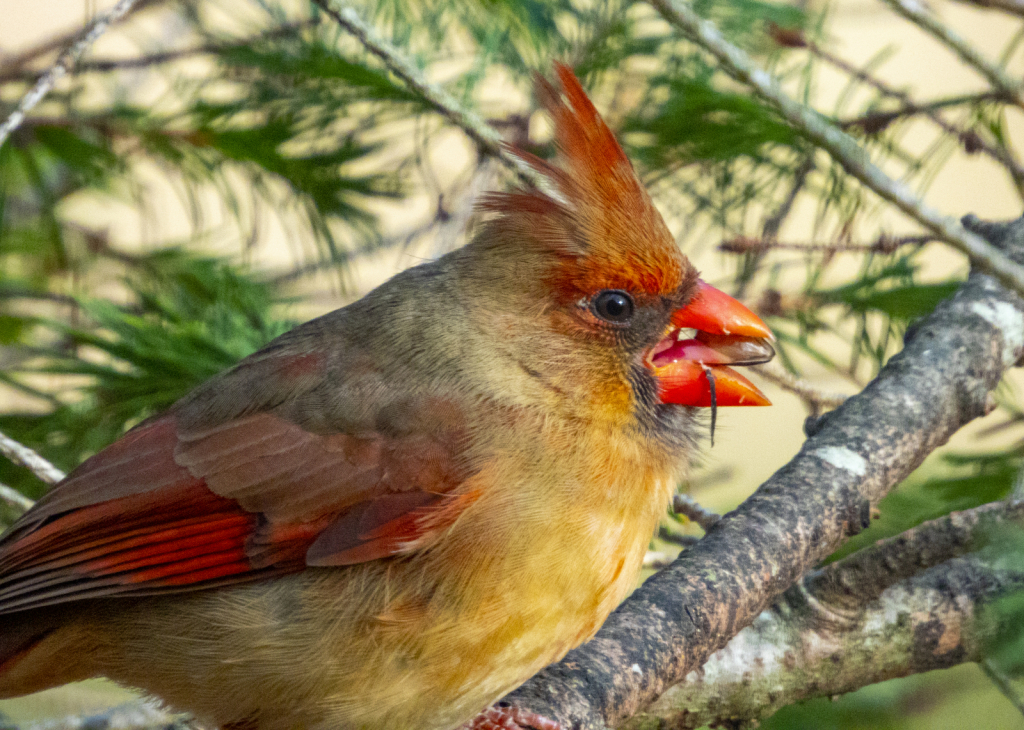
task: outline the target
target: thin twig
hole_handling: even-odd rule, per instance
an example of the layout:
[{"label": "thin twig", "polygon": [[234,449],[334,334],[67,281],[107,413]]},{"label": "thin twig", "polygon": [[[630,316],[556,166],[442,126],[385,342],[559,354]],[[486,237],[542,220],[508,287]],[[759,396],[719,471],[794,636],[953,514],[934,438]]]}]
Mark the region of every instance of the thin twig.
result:
[{"label": "thin twig", "polygon": [[960,2],[977,7],[1000,10],[1022,17],[1024,17],[1024,0],[959,0]]},{"label": "thin twig", "polygon": [[948,47],[967,64],[973,67],[980,73],[1009,101],[1024,109],[1024,85],[1008,76],[1003,69],[982,56],[969,42],[949,27],[945,25],[918,0],[882,0],[896,12],[927,32]]},{"label": "thin twig", "polygon": [[848,396],[836,393],[832,393],[816,388],[804,380],[780,368],[764,364],[753,366],[752,370],[762,377],[774,383],[783,389],[795,394],[805,401],[814,411],[836,408],[844,402]]},{"label": "thin twig", "polygon": [[[795,171],[790,187],[789,192],[774,212],[766,219],[762,227],[762,240],[767,241],[774,241],[777,237],[779,231],[792,210],[811,173],[815,168],[815,154],[816,150],[812,150]],[[763,259],[764,250],[753,250],[749,256],[743,262],[734,296],[741,300],[745,297],[748,288]]]},{"label": "thin twig", "polygon": [[710,530],[722,517],[714,512],[705,508],[687,494],[678,493],[673,496],[672,509],[674,513],[684,516],[701,527],[706,532]]},{"label": "thin twig", "polygon": [[359,41],[367,50],[382,61],[386,67],[451,123],[461,128],[474,142],[483,154],[497,158],[529,185],[536,186],[540,178],[529,166],[503,146],[501,136],[476,113],[466,108],[441,87],[428,81],[421,70],[417,67],[394,45],[380,37],[374,28],[368,24],[351,8],[347,7],[337,0],[313,0],[324,12]]},{"label": "thin twig", "polygon": [[898,118],[919,115],[955,106],[972,105],[989,101],[997,101],[1003,99],[1002,95],[996,92],[988,91],[983,93],[962,95],[935,100],[928,102],[905,102],[900,108],[889,111],[876,111],[868,112],[857,117],[837,120],[836,124],[844,130],[853,127],[858,127],[867,131],[882,129]]},{"label": "thin twig", "polygon": [[777,80],[755,63],[745,52],[726,40],[714,24],[701,18],[687,5],[677,0],[648,0],[668,22],[715,57],[729,75],[752,88],[755,94],[774,106],[785,119],[813,142],[829,152],[849,173],[944,241],[965,253],[975,266],[992,274],[1018,293],[1024,294],[1024,268],[980,237],[964,228],[959,222],[929,207],[906,186],[892,179],[871,162],[865,150],[851,137],[814,110],[795,101],[783,92]]},{"label": "thin twig", "polygon": [[0,483],[0,500],[6,503],[20,512],[25,512],[34,505],[34,501],[7,485]]},{"label": "thin twig", "polygon": [[38,104],[71,69],[99,36],[130,11],[138,0],[121,0],[108,13],[97,18],[88,29],[68,49],[64,51],[53,65],[22,98],[17,108],[0,126],[0,148],[7,139],[23,122],[27,113]]},{"label": "thin twig", "polygon": [[36,452],[0,432],[0,452],[12,462],[28,469],[38,478],[48,484],[54,484],[64,478],[64,473]]},{"label": "thin twig", "polygon": [[[120,70],[145,68],[200,55],[215,55],[241,48],[248,48],[259,42],[292,35],[297,31],[318,25],[321,19],[315,18],[299,22],[283,25],[265,33],[229,43],[207,44],[191,48],[157,52],[139,57],[116,59],[96,59],[80,62],[70,71],[74,73],[98,72],[102,73]],[[15,81],[34,81],[41,77],[43,72],[13,70],[8,72],[0,71],[0,83]]]},{"label": "thin twig", "polygon": [[815,169],[814,154],[810,153],[796,170],[788,194],[776,210],[765,222],[762,228],[762,236],[767,239],[775,239],[783,223],[790,213],[811,172]]},{"label": "thin twig", "polygon": [[[8,76],[21,69],[40,57],[64,48],[73,42],[81,34],[81,29],[75,29],[48,38],[40,44],[17,53],[8,55],[0,53],[0,75]],[[165,3],[169,0],[140,0],[135,6],[135,13]]]},{"label": "thin twig", "polygon": [[[944,131],[958,138],[969,152],[978,151],[983,152],[1007,169],[1020,193],[1024,198],[1024,169],[1006,148],[991,145],[971,130],[956,126],[943,118],[935,108],[919,108],[919,111]],[[886,96],[900,100],[906,108],[915,105],[912,99],[907,93],[895,88],[812,42],[808,41],[806,45],[809,50],[823,60],[875,89]],[[878,129],[876,116],[876,127],[861,127],[867,131],[874,131]]]},{"label": "thin twig", "polygon": [[1024,715],[1024,697],[1018,687],[1014,684],[1013,679],[1009,676],[989,657],[978,663],[984,672],[1006,698],[1011,702],[1021,715]]},{"label": "thin twig", "polygon": [[674,545],[684,548],[691,547],[701,539],[697,536],[678,533],[662,525],[659,528],[657,536],[659,539]]},{"label": "thin twig", "polygon": [[870,243],[844,242],[825,243],[803,242],[785,242],[771,239],[740,236],[723,241],[717,246],[721,252],[741,254],[766,251],[772,249],[808,252],[818,252],[830,254],[845,252],[890,254],[905,246],[912,245],[922,245],[936,239],[931,234],[894,237],[887,234],[881,234],[876,240]]}]

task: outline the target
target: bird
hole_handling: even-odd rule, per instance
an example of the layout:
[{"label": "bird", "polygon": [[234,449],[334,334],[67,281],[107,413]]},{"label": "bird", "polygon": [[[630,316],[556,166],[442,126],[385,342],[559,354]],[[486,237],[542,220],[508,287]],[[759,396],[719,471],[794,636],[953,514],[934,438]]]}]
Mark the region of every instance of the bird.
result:
[{"label": "bird", "polygon": [[482,196],[477,230],[463,247],[401,272],[357,301],[287,332],[81,463],[0,537],[0,697],[13,697],[99,675],[141,690],[213,726],[237,730],[451,730],[465,724],[535,673],[590,637],[635,584],[650,540],[702,439],[708,407],[768,405],[766,396],[732,367],[770,360],[772,332],[750,309],[704,281],[678,245],[618,142],[568,65],[556,64],[553,81],[537,75],[536,96],[554,123],[554,158],[513,150],[539,181]]}]

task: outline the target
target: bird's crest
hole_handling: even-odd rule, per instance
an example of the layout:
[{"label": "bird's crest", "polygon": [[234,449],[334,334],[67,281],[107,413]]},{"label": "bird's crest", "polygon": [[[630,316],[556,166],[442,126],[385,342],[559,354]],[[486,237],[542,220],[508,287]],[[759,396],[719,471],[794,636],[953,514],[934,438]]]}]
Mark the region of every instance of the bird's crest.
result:
[{"label": "bird's crest", "polygon": [[548,225],[531,226],[563,259],[556,286],[568,296],[584,295],[600,288],[618,288],[655,295],[674,294],[684,281],[695,276],[634,171],[630,162],[570,68],[557,62],[555,67],[560,89],[541,76],[536,76],[536,93],[542,105],[553,118],[558,155],[552,163],[517,149],[511,150],[545,178],[551,191],[535,189],[486,195],[480,208],[510,216],[546,217]]}]

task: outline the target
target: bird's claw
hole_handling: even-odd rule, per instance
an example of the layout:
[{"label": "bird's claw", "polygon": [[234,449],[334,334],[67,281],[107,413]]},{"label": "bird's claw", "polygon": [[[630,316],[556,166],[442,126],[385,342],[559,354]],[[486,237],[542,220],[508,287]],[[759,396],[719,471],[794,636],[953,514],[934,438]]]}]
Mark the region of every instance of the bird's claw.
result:
[{"label": "bird's claw", "polygon": [[472,721],[462,726],[458,730],[563,730],[562,725],[556,722],[531,712],[523,710],[513,706],[499,706],[495,705],[477,715]]}]

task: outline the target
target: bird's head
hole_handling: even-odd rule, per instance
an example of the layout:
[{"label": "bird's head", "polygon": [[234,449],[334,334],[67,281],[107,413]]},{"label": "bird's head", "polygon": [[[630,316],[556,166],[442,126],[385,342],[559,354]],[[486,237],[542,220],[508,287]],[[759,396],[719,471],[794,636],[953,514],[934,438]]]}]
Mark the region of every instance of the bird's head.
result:
[{"label": "bird's head", "polygon": [[518,310],[530,312],[538,333],[526,364],[552,387],[590,392],[597,407],[633,411],[639,399],[651,405],[713,406],[768,405],[769,401],[753,384],[730,367],[765,362],[773,356],[771,332],[759,318],[739,302],[702,281],[696,269],[678,247],[624,153],[570,69],[556,65],[560,88],[538,77],[537,94],[554,122],[557,157],[552,163],[520,151],[514,151],[541,175],[545,188],[488,194],[480,208],[496,214],[472,246],[491,255],[494,288],[511,284]]}]

